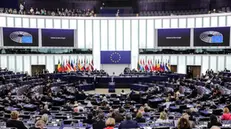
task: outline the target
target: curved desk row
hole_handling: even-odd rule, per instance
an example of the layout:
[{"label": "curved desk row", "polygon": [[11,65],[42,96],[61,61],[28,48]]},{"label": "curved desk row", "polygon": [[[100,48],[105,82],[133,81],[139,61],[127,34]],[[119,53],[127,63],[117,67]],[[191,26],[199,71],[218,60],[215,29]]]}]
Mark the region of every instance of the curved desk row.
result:
[{"label": "curved desk row", "polygon": [[82,75],[70,73],[58,73],[56,74],[46,74],[43,76],[48,76],[51,78],[59,78],[64,81],[68,82],[72,82],[85,81],[88,83],[92,83],[94,82],[96,87],[99,88],[108,88],[109,81],[110,82],[115,82],[116,89],[117,88],[130,88],[130,85],[136,83],[151,83],[157,81],[167,81],[169,77],[170,78],[180,78],[186,76],[183,74],[173,74],[175,73],[170,74],[152,75],[148,74],[140,75],[114,76],[98,76],[90,75],[92,76],[86,75]]}]

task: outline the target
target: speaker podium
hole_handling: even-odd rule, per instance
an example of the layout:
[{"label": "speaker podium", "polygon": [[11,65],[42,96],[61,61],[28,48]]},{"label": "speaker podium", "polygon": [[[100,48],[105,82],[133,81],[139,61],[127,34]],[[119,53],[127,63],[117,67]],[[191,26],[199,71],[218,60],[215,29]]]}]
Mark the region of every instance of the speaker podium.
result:
[{"label": "speaker podium", "polygon": [[108,92],[111,93],[115,93],[115,82],[109,82],[108,85]]}]

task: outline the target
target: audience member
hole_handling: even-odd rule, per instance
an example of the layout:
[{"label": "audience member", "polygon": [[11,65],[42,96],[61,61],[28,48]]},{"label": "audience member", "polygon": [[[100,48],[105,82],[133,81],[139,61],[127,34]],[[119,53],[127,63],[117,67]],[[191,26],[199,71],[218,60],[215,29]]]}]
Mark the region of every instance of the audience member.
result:
[{"label": "audience member", "polygon": [[164,111],[160,113],[160,115],[159,119],[156,120],[156,123],[168,123],[169,122],[167,113]]},{"label": "audience member", "polygon": [[146,121],[144,117],[143,119],[143,114],[140,112],[138,112],[135,119],[138,123],[142,123]]},{"label": "audience member", "polygon": [[34,10],[31,6],[30,10],[30,14],[33,15],[34,15]]},{"label": "audience member", "polygon": [[19,114],[17,111],[12,111],[10,115],[11,117],[11,119],[6,122],[6,127],[14,127],[18,129],[27,129],[24,124],[23,122],[18,120]]},{"label": "audience member", "polygon": [[210,122],[208,122],[208,126],[206,127],[211,128],[213,126],[221,126],[223,125],[219,122],[218,121],[216,116],[215,115],[211,115],[210,118]]},{"label": "audience member", "polygon": [[177,127],[179,129],[191,129],[189,120],[185,119],[186,118],[181,117],[178,122]]},{"label": "audience member", "polygon": [[144,107],[141,106],[138,111],[139,112],[143,113],[141,114],[145,113]]},{"label": "audience member", "polygon": [[115,119],[113,118],[108,118],[106,121],[106,125],[105,123],[106,127],[105,129],[114,129],[115,123]]},{"label": "audience member", "polygon": [[129,114],[126,115],[126,120],[121,122],[118,128],[119,129],[124,129],[135,128],[139,128],[138,123],[136,121],[132,120],[132,116]]},{"label": "audience member", "polygon": [[35,123],[35,127],[29,128],[32,129],[44,129],[46,124],[45,123],[43,120],[39,120]]},{"label": "audience member", "polygon": [[117,111],[113,111],[111,116],[113,117],[111,118],[114,118],[116,123],[121,123],[119,122],[123,121],[124,117],[118,112],[120,111],[115,110]]},{"label": "audience member", "polygon": [[87,119],[83,121],[83,123],[92,124],[94,123],[93,116],[91,113],[89,115],[88,113]]},{"label": "audience member", "polygon": [[100,114],[99,114],[96,120],[93,124],[93,129],[104,129],[105,127],[104,114],[102,113]]},{"label": "audience member", "polygon": [[217,126],[213,126],[209,129],[221,129],[221,128]]},{"label": "audience member", "polygon": [[88,107],[93,107],[92,103],[90,102],[92,101],[88,101],[87,106]]},{"label": "audience member", "polygon": [[41,110],[39,114],[41,115],[46,114],[50,115],[50,112],[48,108],[48,105],[45,105],[43,110]]},{"label": "audience member", "polygon": [[67,10],[69,9],[62,9],[61,12],[58,8],[56,11],[48,11],[45,9],[44,8],[39,10],[38,8],[35,9],[32,7],[28,10],[25,9],[23,4],[21,3],[19,6],[19,10],[13,9],[7,9],[7,8],[2,10],[3,13],[10,14],[19,14],[24,15],[28,14],[33,15],[43,15],[60,16],[81,16],[90,17],[95,16],[95,14],[93,10],[87,9],[90,11],[82,11],[78,9],[77,10],[76,12],[75,9],[71,10],[72,9]]},{"label": "audience member", "polygon": [[184,118],[188,120],[190,124],[190,126],[191,128],[195,128],[195,123],[192,121],[188,119],[190,118],[189,114],[185,113],[183,113],[182,116],[182,118]]},{"label": "audience member", "polygon": [[78,113],[79,111],[78,107],[78,103],[76,103],[73,105],[74,109],[73,108],[74,113]]},{"label": "audience member", "polygon": [[223,114],[221,119],[224,120],[231,120],[231,115],[228,108],[226,106],[223,111]]},{"label": "audience member", "polygon": [[42,122],[43,120],[45,124],[47,124],[49,119],[49,116],[47,114],[43,114],[41,118]]}]

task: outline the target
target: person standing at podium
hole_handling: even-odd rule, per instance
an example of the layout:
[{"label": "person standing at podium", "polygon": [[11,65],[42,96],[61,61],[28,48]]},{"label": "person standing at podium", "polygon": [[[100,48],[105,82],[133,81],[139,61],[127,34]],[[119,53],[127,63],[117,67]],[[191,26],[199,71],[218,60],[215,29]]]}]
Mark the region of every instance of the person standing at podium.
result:
[{"label": "person standing at podium", "polygon": [[95,88],[96,86],[96,74],[94,74],[94,78],[93,79]]},{"label": "person standing at podium", "polygon": [[113,74],[111,78],[111,82],[115,82],[114,81],[115,72],[113,72]]},{"label": "person standing at podium", "polygon": [[114,79],[115,73],[113,71],[113,75],[111,77],[111,83],[110,81],[108,85],[109,91],[110,92],[115,92],[115,84]]}]

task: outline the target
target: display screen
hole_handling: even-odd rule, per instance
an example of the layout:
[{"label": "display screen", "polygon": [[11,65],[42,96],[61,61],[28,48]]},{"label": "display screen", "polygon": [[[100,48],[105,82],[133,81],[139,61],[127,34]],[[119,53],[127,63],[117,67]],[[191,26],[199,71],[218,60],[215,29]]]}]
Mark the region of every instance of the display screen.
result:
[{"label": "display screen", "polygon": [[74,30],[55,29],[42,29],[42,46],[51,47],[74,47]]},{"label": "display screen", "polygon": [[190,29],[158,29],[158,46],[161,47],[181,47],[190,46]]},{"label": "display screen", "polygon": [[3,34],[4,46],[38,46],[38,29],[21,28],[3,28]]},{"label": "display screen", "polygon": [[195,28],[194,31],[194,46],[229,46],[230,34],[230,28],[228,27],[221,27],[217,28]]}]

